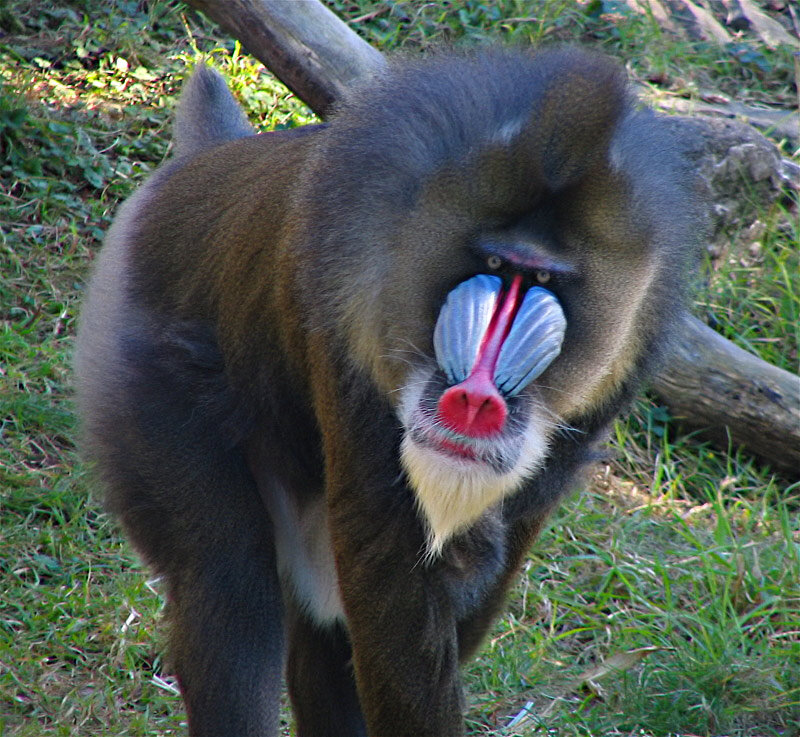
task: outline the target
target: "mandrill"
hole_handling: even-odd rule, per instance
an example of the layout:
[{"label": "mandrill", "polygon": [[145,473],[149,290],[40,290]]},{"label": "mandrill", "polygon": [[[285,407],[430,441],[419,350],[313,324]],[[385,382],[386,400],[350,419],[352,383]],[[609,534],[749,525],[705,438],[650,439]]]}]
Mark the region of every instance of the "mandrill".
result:
[{"label": "mandrill", "polygon": [[329,123],[255,135],[218,74],[200,66],[185,86],[176,117],[174,155],[120,209],[91,277],[80,325],[76,364],[85,446],[106,491],[107,503],[144,559],[166,580],[170,651],[194,737],[263,737],[276,734],[283,676],[302,737],[446,737],[464,734],[459,664],[477,650],[539,529],[562,497],[580,483],[612,423],[656,365],[682,302],[703,219],[691,172],[663,120],[635,105],[621,70],[606,58],[571,48],[526,52],[485,49],[398,62],[345,97]]}]

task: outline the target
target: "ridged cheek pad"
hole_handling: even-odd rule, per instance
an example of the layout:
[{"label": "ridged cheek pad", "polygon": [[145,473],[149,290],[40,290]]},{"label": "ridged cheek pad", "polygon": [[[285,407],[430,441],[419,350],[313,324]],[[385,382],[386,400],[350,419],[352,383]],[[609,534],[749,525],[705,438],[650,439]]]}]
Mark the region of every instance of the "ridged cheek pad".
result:
[{"label": "ridged cheek pad", "polygon": [[522,293],[522,276],[515,276],[506,292],[501,278],[491,275],[479,274],[457,285],[448,295],[438,317],[434,334],[434,348],[437,362],[451,384],[439,401],[438,418],[447,428],[466,436],[484,438],[502,431],[507,412],[504,398],[516,395],[541,374],[559,354],[566,329],[566,320],[559,301],[552,292],[537,286]]}]

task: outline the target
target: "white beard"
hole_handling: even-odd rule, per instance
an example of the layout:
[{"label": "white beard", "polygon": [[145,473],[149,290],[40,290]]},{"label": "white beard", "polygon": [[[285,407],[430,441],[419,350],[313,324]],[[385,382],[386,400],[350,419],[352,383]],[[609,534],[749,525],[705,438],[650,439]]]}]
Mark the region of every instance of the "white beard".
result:
[{"label": "white beard", "polygon": [[463,458],[412,439],[411,428],[427,428],[431,424],[421,417],[417,409],[428,376],[420,373],[410,379],[401,399],[398,413],[406,431],[401,446],[401,462],[416,496],[418,506],[428,526],[428,557],[436,557],[448,540],[477,521],[485,511],[516,490],[524,479],[541,467],[547,454],[553,423],[546,420],[542,412],[534,408],[522,433],[522,448],[518,451],[520,438],[491,440],[485,439],[479,441],[480,448],[498,457],[508,456],[518,458],[513,467],[501,473],[484,461]]}]

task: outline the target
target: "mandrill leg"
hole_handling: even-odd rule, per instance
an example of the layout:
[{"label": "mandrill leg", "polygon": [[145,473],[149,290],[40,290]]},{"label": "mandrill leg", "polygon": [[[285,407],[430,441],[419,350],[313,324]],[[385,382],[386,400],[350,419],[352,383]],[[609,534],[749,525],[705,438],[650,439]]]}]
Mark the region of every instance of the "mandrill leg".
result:
[{"label": "mandrill leg", "polygon": [[366,729],[358,698],[353,671],[351,647],[343,627],[337,623],[322,625],[312,621],[290,604],[289,625],[289,647],[287,671],[288,688],[295,714],[298,737],[366,737]]},{"label": "mandrill leg", "polygon": [[198,546],[180,574],[169,581],[169,608],[171,653],[186,705],[191,737],[270,737],[277,734],[283,659],[282,604],[271,551],[252,531],[260,525],[251,523],[249,531],[244,524],[227,546],[216,539],[213,545],[203,546],[200,538],[194,539]]}]

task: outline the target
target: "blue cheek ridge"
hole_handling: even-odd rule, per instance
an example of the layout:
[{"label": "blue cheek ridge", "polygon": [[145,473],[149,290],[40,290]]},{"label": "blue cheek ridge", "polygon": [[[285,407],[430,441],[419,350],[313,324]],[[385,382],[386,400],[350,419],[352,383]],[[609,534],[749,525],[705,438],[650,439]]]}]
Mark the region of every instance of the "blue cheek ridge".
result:
[{"label": "blue cheek ridge", "polygon": [[519,393],[545,370],[560,353],[566,329],[566,319],[560,304],[553,293],[540,287],[532,287],[526,294],[500,351],[495,369],[494,380],[498,389],[507,396],[513,396]]},{"label": "blue cheek ridge", "polygon": [[450,291],[440,311],[434,331],[434,349],[438,364],[451,384],[460,383],[468,377],[477,357],[482,339],[488,328],[502,288],[502,280],[496,276],[479,274],[461,283]]},{"label": "blue cheek ridge", "polygon": [[[507,396],[515,396],[541,374],[560,353],[566,329],[566,317],[554,293],[540,287],[533,287],[527,291],[500,351],[494,373],[494,380],[498,389]],[[434,331],[434,348],[437,362],[451,384],[460,383],[468,377],[475,363],[482,340],[488,328],[502,290],[502,280],[496,276],[479,274],[457,285],[448,295],[440,311]]]}]

